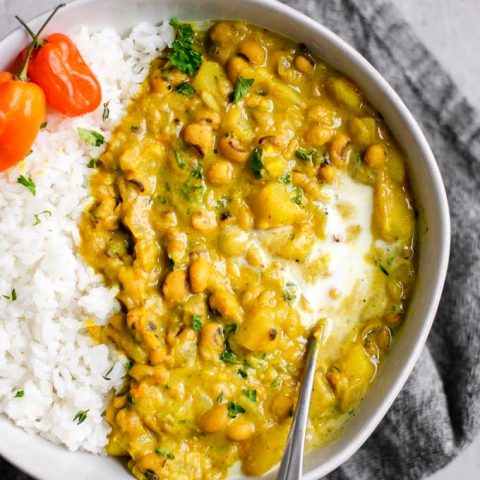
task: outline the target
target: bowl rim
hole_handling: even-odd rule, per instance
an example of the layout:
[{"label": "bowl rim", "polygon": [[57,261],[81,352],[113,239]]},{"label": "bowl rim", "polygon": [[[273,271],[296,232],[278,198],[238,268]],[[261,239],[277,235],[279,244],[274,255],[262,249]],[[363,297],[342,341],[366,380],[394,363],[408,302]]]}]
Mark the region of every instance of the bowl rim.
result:
[{"label": "bowl rim", "polygon": [[[329,48],[334,47],[341,50],[347,61],[354,65],[364,73],[374,84],[375,89],[383,94],[394,109],[408,126],[421,153],[421,157],[431,177],[434,188],[431,193],[435,198],[439,216],[440,249],[437,253],[438,273],[431,288],[432,292],[428,308],[411,354],[404,361],[395,380],[383,397],[378,409],[369,418],[351,442],[345,444],[339,448],[338,452],[301,477],[305,480],[314,480],[331,472],[350,458],[367,440],[381,421],[393,403],[412,371],[422,351],[432,326],[440,300],[447,272],[450,248],[451,234],[450,217],[447,196],[438,165],[431,149],[420,127],[412,114],[396,92],[370,62],[344,40],[325,26],[303,13],[277,0],[243,0],[244,4],[261,6],[275,11],[287,19],[306,26],[327,43]],[[35,467],[27,463],[21,464],[8,456],[0,444],[0,455],[17,468],[40,480],[49,480],[35,471]],[[100,0],[71,0],[57,15],[86,5],[95,4]],[[52,10],[51,8],[28,20],[29,25],[42,22]],[[0,38],[0,46],[9,41],[20,31],[20,26]]]}]

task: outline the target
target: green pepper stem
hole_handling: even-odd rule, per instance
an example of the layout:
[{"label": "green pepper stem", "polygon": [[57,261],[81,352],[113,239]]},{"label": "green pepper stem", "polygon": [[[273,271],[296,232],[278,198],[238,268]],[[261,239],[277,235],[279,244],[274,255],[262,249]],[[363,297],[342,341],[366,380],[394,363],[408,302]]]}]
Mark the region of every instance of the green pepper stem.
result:
[{"label": "green pepper stem", "polygon": [[27,31],[32,38],[32,42],[29,47],[25,60],[20,71],[16,77],[20,79],[25,81],[28,79],[27,74],[28,69],[28,65],[33,49],[39,45],[39,37],[52,18],[60,8],[64,8],[65,4],[59,4],[53,11],[49,16],[41,27],[39,31],[35,34],[33,32],[23,20],[16,16],[16,18]]}]

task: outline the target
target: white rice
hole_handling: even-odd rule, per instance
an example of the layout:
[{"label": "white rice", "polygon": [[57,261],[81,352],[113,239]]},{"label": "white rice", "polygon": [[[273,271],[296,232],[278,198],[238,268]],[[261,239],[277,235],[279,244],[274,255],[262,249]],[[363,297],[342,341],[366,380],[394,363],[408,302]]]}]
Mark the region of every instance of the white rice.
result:
[{"label": "white rice", "polygon": [[[108,29],[91,33],[84,26],[73,37],[84,58],[97,76],[102,86],[103,102],[108,102],[110,117],[102,121],[103,106],[90,114],[76,118],[67,118],[49,111],[47,128],[41,131],[29,156],[17,166],[0,175],[0,294],[10,298],[0,297],[0,411],[25,430],[38,434],[55,443],[65,444],[71,450],[81,449],[97,453],[102,452],[110,429],[102,415],[112,388],[118,388],[123,381],[125,360],[105,345],[94,345],[89,336],[81,332],[89,320],[104,325],[111,314],[119,308],[115,299],[116,291],[103,286],[102,278],[84,263],[77,250],[79,239],[78,223],[89,196],[89,176],[93,171],[86,166],[91,158],[97,158],[104,147],[92,147],[79,140],[77,127],[99,131],[108,139],[122,116],[124,108],[148,72],[149,63],[165,46],[173,41],[173,30],[168,24],[158,27],[144,23],[136,26],[127,38],[121,39],[114,30]],[[20,175],[32,178],[36,185],[36,197],[16,181]],[[79,425],[73,420],[77,412],[86,410],[88,414],[84,422]],[[17,297],[14,302],[11,297],[14,288]],[[25,395],[15,397],[22,390]]]}]

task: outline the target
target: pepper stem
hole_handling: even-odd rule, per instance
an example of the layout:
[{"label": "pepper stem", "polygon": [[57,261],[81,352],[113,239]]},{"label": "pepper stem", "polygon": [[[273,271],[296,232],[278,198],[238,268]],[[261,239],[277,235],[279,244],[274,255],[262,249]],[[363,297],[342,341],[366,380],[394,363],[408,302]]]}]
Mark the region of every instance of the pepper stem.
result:
[{"label": "pepper stem", "polygon": [[53,11],[49,16],[41,27],[39,31],[35,34],[25,22],[17,16],[15,17],[27,31],[32,38],[32,42],[29,47],[25,60],[20,71],[17,76],[20,80],[27,80],[27,76],[28,66],[29,61],[34,48],[39,45],[39,37],[52,18],[56,13],[59,9],[65,6],[65,4],[59,4]]}]

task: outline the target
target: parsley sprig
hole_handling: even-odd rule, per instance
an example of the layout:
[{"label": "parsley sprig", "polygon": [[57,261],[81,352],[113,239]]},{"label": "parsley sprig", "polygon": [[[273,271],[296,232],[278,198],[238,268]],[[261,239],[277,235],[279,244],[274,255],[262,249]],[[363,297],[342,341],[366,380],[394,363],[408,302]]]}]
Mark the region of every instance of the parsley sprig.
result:
[{"label": "parsley sprig", "polygon": [[187,23],[181,23],[175,18],[170,19],[170,25],[174,27],[177,33],[168,56],[168,58],[170,65],[187,74],[192,75],[197,71],[201,64],[202,60],[202,54],[193,47],[194,32],[192,26]]}]

